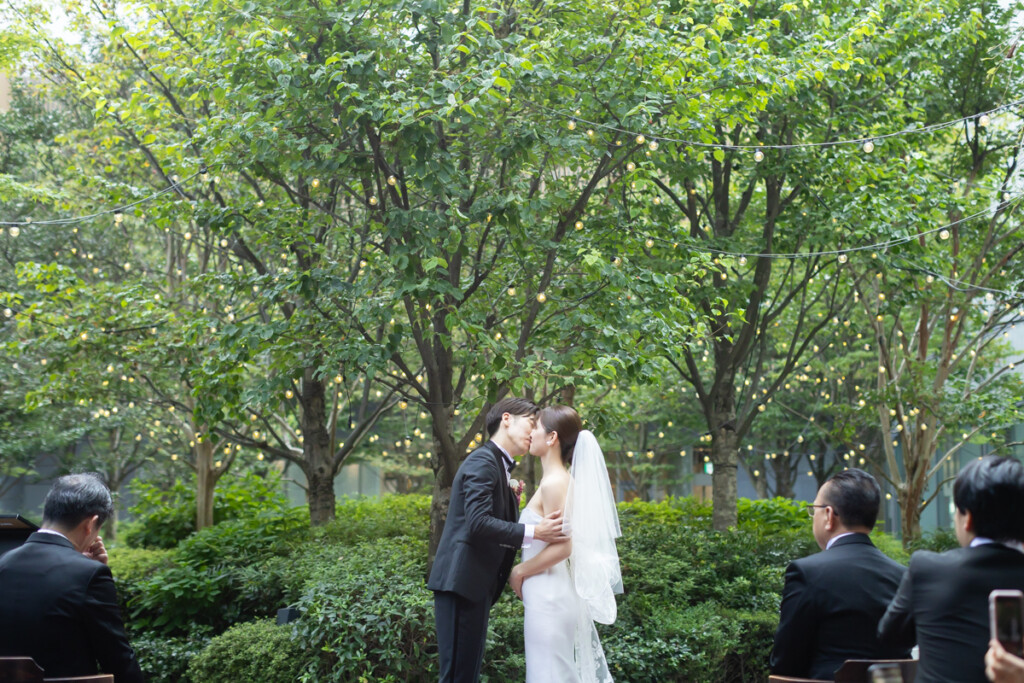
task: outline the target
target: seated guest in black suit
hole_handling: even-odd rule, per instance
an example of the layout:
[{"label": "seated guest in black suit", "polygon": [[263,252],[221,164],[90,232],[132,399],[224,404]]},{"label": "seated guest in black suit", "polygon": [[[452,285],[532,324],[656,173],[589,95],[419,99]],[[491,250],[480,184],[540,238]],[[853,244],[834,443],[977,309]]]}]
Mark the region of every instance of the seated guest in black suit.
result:
[{"label": "seated guest in black suit", "polygon": [[941,553],[918,551],[912,556],[908,571],[879,626],[879,637],[886,642],[903,645],[918,644],[921,653],[916,683],[981,683],[985,681],[985,658],[990,636],[987,596],[992,589],[1024,589],[1024,467],[1015,459],[987,456],[970,462],[961,471],[954,484],[954,525],[960,548]]},{"label": "seated guest in black suit", "polygon": [[824,552],[791,562],[786,571],[779,623],[770,662],[772,674],[832,680],[835,671],[848,659],[905,658],[910,648],[883,645],[876,637],[877,624],[898,587],[906,568],[884,555],[874,546],[868,535],[874,526],[880,506],[880,490],[875,478],[860,469],[849,469],[836,475],[820,488],[813,504],[808,507],[815,539]]},{"label": "seated guest in black suit", "polygon": [[98,534],[101,526],[113,511],[110,492],[95,474],[76,474],[58,478],[45,498],[42,528],[30,536],[23,545],[0,558],[0,656],[31,656],[43,669],[47,677],[87,676],[97,674],[97,662],[103,673],[113,674],[117,683],[141,683],[143,676],[126,636],[105,548]]}]

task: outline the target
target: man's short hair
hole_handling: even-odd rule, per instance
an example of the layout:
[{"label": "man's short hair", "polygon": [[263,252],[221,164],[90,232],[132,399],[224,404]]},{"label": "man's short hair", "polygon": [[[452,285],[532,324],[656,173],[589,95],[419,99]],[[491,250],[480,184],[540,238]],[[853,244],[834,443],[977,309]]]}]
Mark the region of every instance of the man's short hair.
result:
[{"label": "man's short hair", "polygon": [[489,436],[493,436],[497,431],[504,413],[508,413],[515,416],[534,416],[538,411],[538,407],[532,402],[526,399],[511,397],[502,399],[491,407],[487,414],[485,423]]},{"label": "man's short hair", "polygon": [[44,524],[57,525],[63,528],[73,528],[86,519],[96,515],[100,526],[114,513],[111,493],[98,474],[92,473],[82,473],[62,476],[56,480],[44,500],[43,512]]},{"label": "man's short hair", "polygon": [[1014,458],[990,455],[970,462],[962,468],[954,483],[953,492],[954,503],[961,513],[971,511],[975,535],[998,541],[1024,541],[1024,466]]},{"label": "man's short hair", "polygon": [[831,506],[845,527],[865,527],[872,530],[877,520],[881,499],[880,488],[874,477],[861,469],[851,468],[838,473],[829,480],[825,495],[827,504]]}]

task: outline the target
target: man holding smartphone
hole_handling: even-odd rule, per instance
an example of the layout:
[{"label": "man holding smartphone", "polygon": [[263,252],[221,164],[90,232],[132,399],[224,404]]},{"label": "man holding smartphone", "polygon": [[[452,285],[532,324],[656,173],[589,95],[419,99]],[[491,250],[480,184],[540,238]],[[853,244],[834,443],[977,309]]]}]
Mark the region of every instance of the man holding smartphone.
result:
[{"label": "man holding smartphone", "polygon": [[985,657],[990,638],[989,593],[996,589],[1024,589],[1024,466],[1012,458],[988,456],[970,462],[961,470],[954,485],[954,526],[961,548],[941,553],[918,551],[912,557],[908,571],[879,625],[879,638],[890,643],[919,646],[920,656],[917,683],[981,683],[986,682]]}]

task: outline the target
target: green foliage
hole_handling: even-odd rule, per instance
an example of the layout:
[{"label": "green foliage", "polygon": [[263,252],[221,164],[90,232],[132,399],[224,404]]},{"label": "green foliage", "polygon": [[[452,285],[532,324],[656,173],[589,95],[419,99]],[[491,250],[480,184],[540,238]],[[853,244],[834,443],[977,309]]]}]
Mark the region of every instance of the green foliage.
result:
[{"label": "green foliage", "polygon": [[134,649],[146,679],[150,683],[179,683],[187,680],[187,671],[190,661],[204,649],[211,639],[202,632],[186,637],[169,637],[154,633],[139,632],[130,634],[130,641]]},{"label": "green foliage", "polygon": [[294,683],[308,655],[301,646],[292,636],[292,630],[286,626],[279,626],[271,619],[260,619],[255,621],[238,624],[211,640],[205,649],[191,660],[188,667],[188,674],[192,681],[206,683],[237,683],[241,681],[258,681],[262,683]]},{"label": "green foliage", "polygon": [[[132,633],[144,633],[142,655],[155,680],[179,680],[202,637],[223,632],[190,665],[192,681],[267,680],[299,675],[303,681],[422,681],[438,675],[431,593],[425,588],[428,496],[390,496],[378,500],[357,499],[340,502],[336,522],[309,530],[304,509],[228,521],[193,535],[172,551],[119,549],[112,560],[130,589]],[[802,507],[788,500],[740,501],[739,528],[720,533],[710,530],[710,507],[686,497],[654,503],[629,502],[619,505],[623,535],[619,542],[625,592],[620,598],[617,624],[598,627],[616,681],[671,682],[757,680],[763,677],[777,618],[784,569],[791,560],[817,551]],[[525,674],[521,603],[507,590],[492,609],[483,677],[490,681],[521,680]],[[288,628],[278,628],[262,620],[284,605],[295,605],[302,616]],[[902,552],[897,541],[876,532],[875,543],[886,552]],[[265,677],[247,674],[266,669]]]},{"label": "green foliage", "polygon": [[[123,527],[123,541],[129,545],[140,547],[173,548],[195,530],[196,506],[196,488],[178,480],[166,490],[136,478],[129,486],[129,492],[138,501],[128,510],[135,520]],[[274,473],[263,477],[251,472],[238,475],[226,475],[220,482],[214,502],[214,523],[252,516],[262,512],[281,512],[287,507],[280,477]]]},{"label": "green foliage", "polygon": [[942,552],[959,547],[959,543],[953,529],[936,529],[909,543],[906,553],[911,554],[919,550],[927,550],[935,552]]},{"label": "green foliage", "polygon": [[401,537],[391,539],[366,541],[349,547],[333,561],[323,564],[309,580],[297,605],[302,615],[296,627],[299,638],[309,650],[321,652],[320,660],[308,666],[306,673],[313,680],[343,683],[360,679],[381,680],[417,680],[437,667],[432,634],[432,594],[424,588],[426,541]]}]

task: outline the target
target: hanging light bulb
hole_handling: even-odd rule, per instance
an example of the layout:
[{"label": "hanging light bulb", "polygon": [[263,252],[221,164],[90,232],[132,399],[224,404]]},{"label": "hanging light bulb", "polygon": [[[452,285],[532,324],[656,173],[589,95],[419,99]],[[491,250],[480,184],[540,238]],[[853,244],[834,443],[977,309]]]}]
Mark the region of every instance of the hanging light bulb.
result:
[{"label": "hanging light bulb", "polygon": [[575,130],[577,125],[575,121],[576,120],[570,120],[567,124],[567,128],[571,131]]},{"label": "hanging light bulb", "polygon": [[755,161],[755,162],[759,162],[763,161],[764,157],[764,153],[760,150],[756,150],[754,153],[753,157]]},{"label": "hanging light bulb", "polygon": [[990,122],[990,117],[986,114],[982,114],[977,120],[977,125],[983,127],[989,126]]},{"label": "hanging light bulb", "polygon": [[738,262],[740,266],[744,266],[746,265],[748,261],[746,257],[745,256],[741,256],[738,260]]},{"label": "hanging light bulb", "polygon": [[659,143],[655,140],[651,140],[648,145],[648,149],[653,152],[654,151],[656,151],[659,147]]},{"label": "hanging light bulb", "polygon": [[870,153],[874,150],[875,146],[873,141],[869,140],[864,143],[862,148],[865,153]]},{"label": "hanging light bulb", "polygon": [[397,180],[395,176],[394,175],[390,175],[387,179],[387,184],[390,186],[395,186],[397,182]]},{"label": "hanging light bulb", "polygon": [[634,171],[636,167],[635,163],[631,162],[627,162],[626,168],[627,172],[632,172]]},{"label": "hanging light bulb", "polygon": [[544,303],[546,300],[546,294],[542,292],[536,296],[536,300],[540,303]]},{"label": "hanging light bulb", "polygon": [[848,259],[847,255],[845,254],[839,254],[838,258],[839,264],[843,264],[847,263]]},{"label": "hanging light bulb", "polygon": [[945,240],[949,239],[950,235],[950,233],[948,229],[942,229],[939,233],[939,235],[940,239]]},{"label": "hanging light bulb", "polygon": [[636,136],[635,140],[637,145],[642,145],[645,143],[646,139],[644,135],[641,134]]}]

